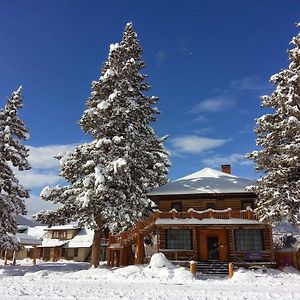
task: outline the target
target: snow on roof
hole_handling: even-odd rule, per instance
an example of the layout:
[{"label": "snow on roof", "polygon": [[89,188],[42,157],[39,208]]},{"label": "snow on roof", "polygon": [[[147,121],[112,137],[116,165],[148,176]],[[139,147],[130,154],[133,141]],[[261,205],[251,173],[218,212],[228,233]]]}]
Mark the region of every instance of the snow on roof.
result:
[{"label": "snow on roof", "polygon": [[81,230],[73,239],[71,239],[66,245],[65,243],[64,248],[79,248],[83,247],[83,248],[87,247],[91,247],[91,246],[93,242],[94,231],[89,229],[84,229],[86,228],[82,229]]},{"label": "snow on roof", "polygon": [[34,245],[41,245],[42,241],[39,239],[33,236],[31,236],[25,233],[16,233],[16,237],[19,242],[19,243],[23,244]]},{"label": "snow on roof", "polygon": [[36,226],[34,227],[29,227],[27,231],[27,234],[34,237],[38,239],[42,239],[45,234],[45,229],[47,229],[47,226]]},{"label": "snow on roof", "polygon": [[61,240],[49,238],[44,238],[42,241],[42,245],[40,246],[45,247],[58,247],[63,245],[69,241],[67,240]]},{"label": "snow on roof", "polygon": [[204,168],[204,169],[171,182],[164,185],[158,188],[154,189],[148,193],[149,196],[162,195],[195,194],[225,193],[243,193],[247,192],[246,187],[251,185],[255,185],[256,183],[248,179],[241,178],[224,172],[219,171],[209,168]]},{"label": "snow on roof", "polygon": [[259,224],[261,223],[255,220],[241,219],[234,218],[228,219],[224,219],[206,218],[201,220],[194,218],[181,219],[177,218],[172,219],[170,218],[160,218],[162,219],[157,219],[155,223],[157,225],[246,225]]},{"label": "snow on roof", "polygon": [[63,225],[53,226],[49,228],[44,229],[46,230],[65,230],[76,229],[80,229],[80,228],[77,223],[71,223],[69,224]]}]

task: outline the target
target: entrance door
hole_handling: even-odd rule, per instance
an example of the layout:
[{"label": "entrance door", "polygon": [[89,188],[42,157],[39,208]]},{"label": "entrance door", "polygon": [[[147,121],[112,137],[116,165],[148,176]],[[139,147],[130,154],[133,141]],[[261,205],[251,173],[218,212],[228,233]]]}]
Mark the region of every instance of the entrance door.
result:
[{"label": "entrance door", "polygon": [[208,260],[219,260],[219,256],[218,241],[218,237],[214,236],[212,237],[207,237],[208,256]]}]

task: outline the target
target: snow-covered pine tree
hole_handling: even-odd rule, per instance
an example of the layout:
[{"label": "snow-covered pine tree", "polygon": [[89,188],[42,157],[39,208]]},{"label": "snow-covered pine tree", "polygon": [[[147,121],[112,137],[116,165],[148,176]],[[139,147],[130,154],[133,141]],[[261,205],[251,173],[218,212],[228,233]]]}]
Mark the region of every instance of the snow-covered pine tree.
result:
[{"label": "snow-covered pine tree", "polygon": [[274,109],[274,113],[267,114],[257,119],[257,127],[255,130],[257,137],[256,144],[262,148],[260,151],[254,151],[246,156],[255,161],[257,171],[266,173],[263,177],[258,180],[258,185],[254,190],[258,195],[258,199],[256,213],[260,220],[271,222],[283,220],[287,220],[293,223],[300,221],[299,213],[300,205],[300,33],[290,41],[295,47],[288,51],[290,63],[288,69],[283,70],[271,77],[270,81],[275,85],[275,89],[270,96],[262,96],[262,107]]},{"label": "snow-covered pine tree", "polygon": [[169,164],[168,155],[162,144],[163,139],[157,137],[150,125],[156,118],[158,110],[153,106],[159,98],[144,95],[151,87],[144,81],[147,76],[139,72],[145,65],[141,58],[142,50],[137,39],[132,23],[127,23],[122,40],[119,44],[111,44],[108,60],[104,63],[99,80],[93,82],[91,96],[87,102],[87,108],[80,120],[81,128],[94,139],[90,142],[80,145],[71,153],[67,153],[60,158],[61,168],[61,176],[67,180],[69,185],[62,187],[44,188],[41,194],[42,199],[63,204],[57,210],[49,212],[43,212],[37,215],[38,220],[52,224],[57,223],[63,224],[72,221],[78,220],[81,225],[87,225],[96,230],[92,250],[92,264],[98,267],[99,261],[101,230],[106,227],[115,232],[119,232],[129,227],[150,213],[150,201],[145,194],[152,188],[166,183]]},{"label": "snow-covered pine tree", "polygon": [[28,149],[19,142],[28,138],[28,132],[23,123],[18,116],[18,110],[23,107],[23,101],[21,93],[23,87],[21,87],[16,91],[9,97],[4,109],[0,109],[0,247],[3,249],[17,249],[19,246],[17,241],[13,236],[17,231],[16,214],[25,214],[25,208],[24,199],[29,197],[28,191],[21,185],[13,173],[12,166],[21,171],[30,169],[27,159],[28,155]]}]

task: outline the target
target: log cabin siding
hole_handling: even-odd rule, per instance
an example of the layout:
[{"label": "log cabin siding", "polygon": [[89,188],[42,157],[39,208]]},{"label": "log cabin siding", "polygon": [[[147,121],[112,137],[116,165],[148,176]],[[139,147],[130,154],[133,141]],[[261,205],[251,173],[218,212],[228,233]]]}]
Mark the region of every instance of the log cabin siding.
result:
[{"label": "log cabin siding", "polygon": [[[159,251],[164,253],[169,260],[187,260],[194,259],[202,261],[208,261],[208,251],[207,238],[213,236],[218,237],[219,247],[219,260],[221,261],[242,262],[246,260],[246,254],[251,251],[236,251],[234,231],[236,229],[261,229],[263,238],[262,240],[263,244],[263,250],[257,252],[261,252],[263,261],[272,261],[273,259],[272,233],[270,225],[266,225],[252,226],[254,225],[232,226],[228,225],[224,227],[214,226],[198,226],[182,225],[174,226],[176,225],[169,226],[163,225],[165,226],[159,226],[158,233]],[[167,229],[188,229],[192,230],[192,250],[178,250],[167,249],[166,232]]]},{"label": "log cabin siding", "polygon": [[[261,251],[257,251],[262,253],[262,259],[265,261],[272,261],[273,259],[273,250],[272,231],[271,226],[267,225],[261,225],[263,226],[258,226],[254,227],[252,226],[242,227],[244,229],[260,229],[262,230],[262,234],[263,250]],[[229,257],[230,261],[242,262],[246,260],[246,255],[247,251],[237,251],[236,249],[234,231],[236,229],[240,229],[241,227],[232,227],[232,229],[228,231],[229,249]]]},{"label": "log cabin siding", "polygon": [[233,210],[240,210],[244,209],[243,204],[250,201],[254,203],[254,199],[240,198],[236,198],[214,199],[179,199],[175,197],[171,199],[161,200],[157,201],[158,203],[158,207],[160,211],[170,211],[172,208],[172,203],[181,203],[182,211],[188,211],[191,207],[195,210],[201,211],[206,210],[208,205],[212,203],[214,204],[216,210],[222,210],[230,208]]}]

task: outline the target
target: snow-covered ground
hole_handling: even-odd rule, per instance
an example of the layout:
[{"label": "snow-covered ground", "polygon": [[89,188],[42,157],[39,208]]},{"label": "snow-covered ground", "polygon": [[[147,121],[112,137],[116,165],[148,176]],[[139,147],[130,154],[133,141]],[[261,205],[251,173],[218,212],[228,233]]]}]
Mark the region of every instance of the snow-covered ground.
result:
[{"label": "snow-covered ground", "polygon": [[3,266],[3,261],[0,261],[0,299],[108,299],[181,299],[240,299],[300,299],[300,273],[292,268],[286,268],[284,272],[276,270],[270,270],[265,274],[260,271],[248,271],[241,269],[236,272],[232,279],[224,278],[202,278],[194,279],[190,272],[183,268],[176,267],[167,263],[162,265],[157,260],[152,262],[149,266],[130,266],[122,268],[109,269],[103,266],[97,269],[91,268],[88,263],[79,263],[63,261],[55,263],[38,261],[37,266],[32,266],[29,260],[18,261],[18,266]]}]

